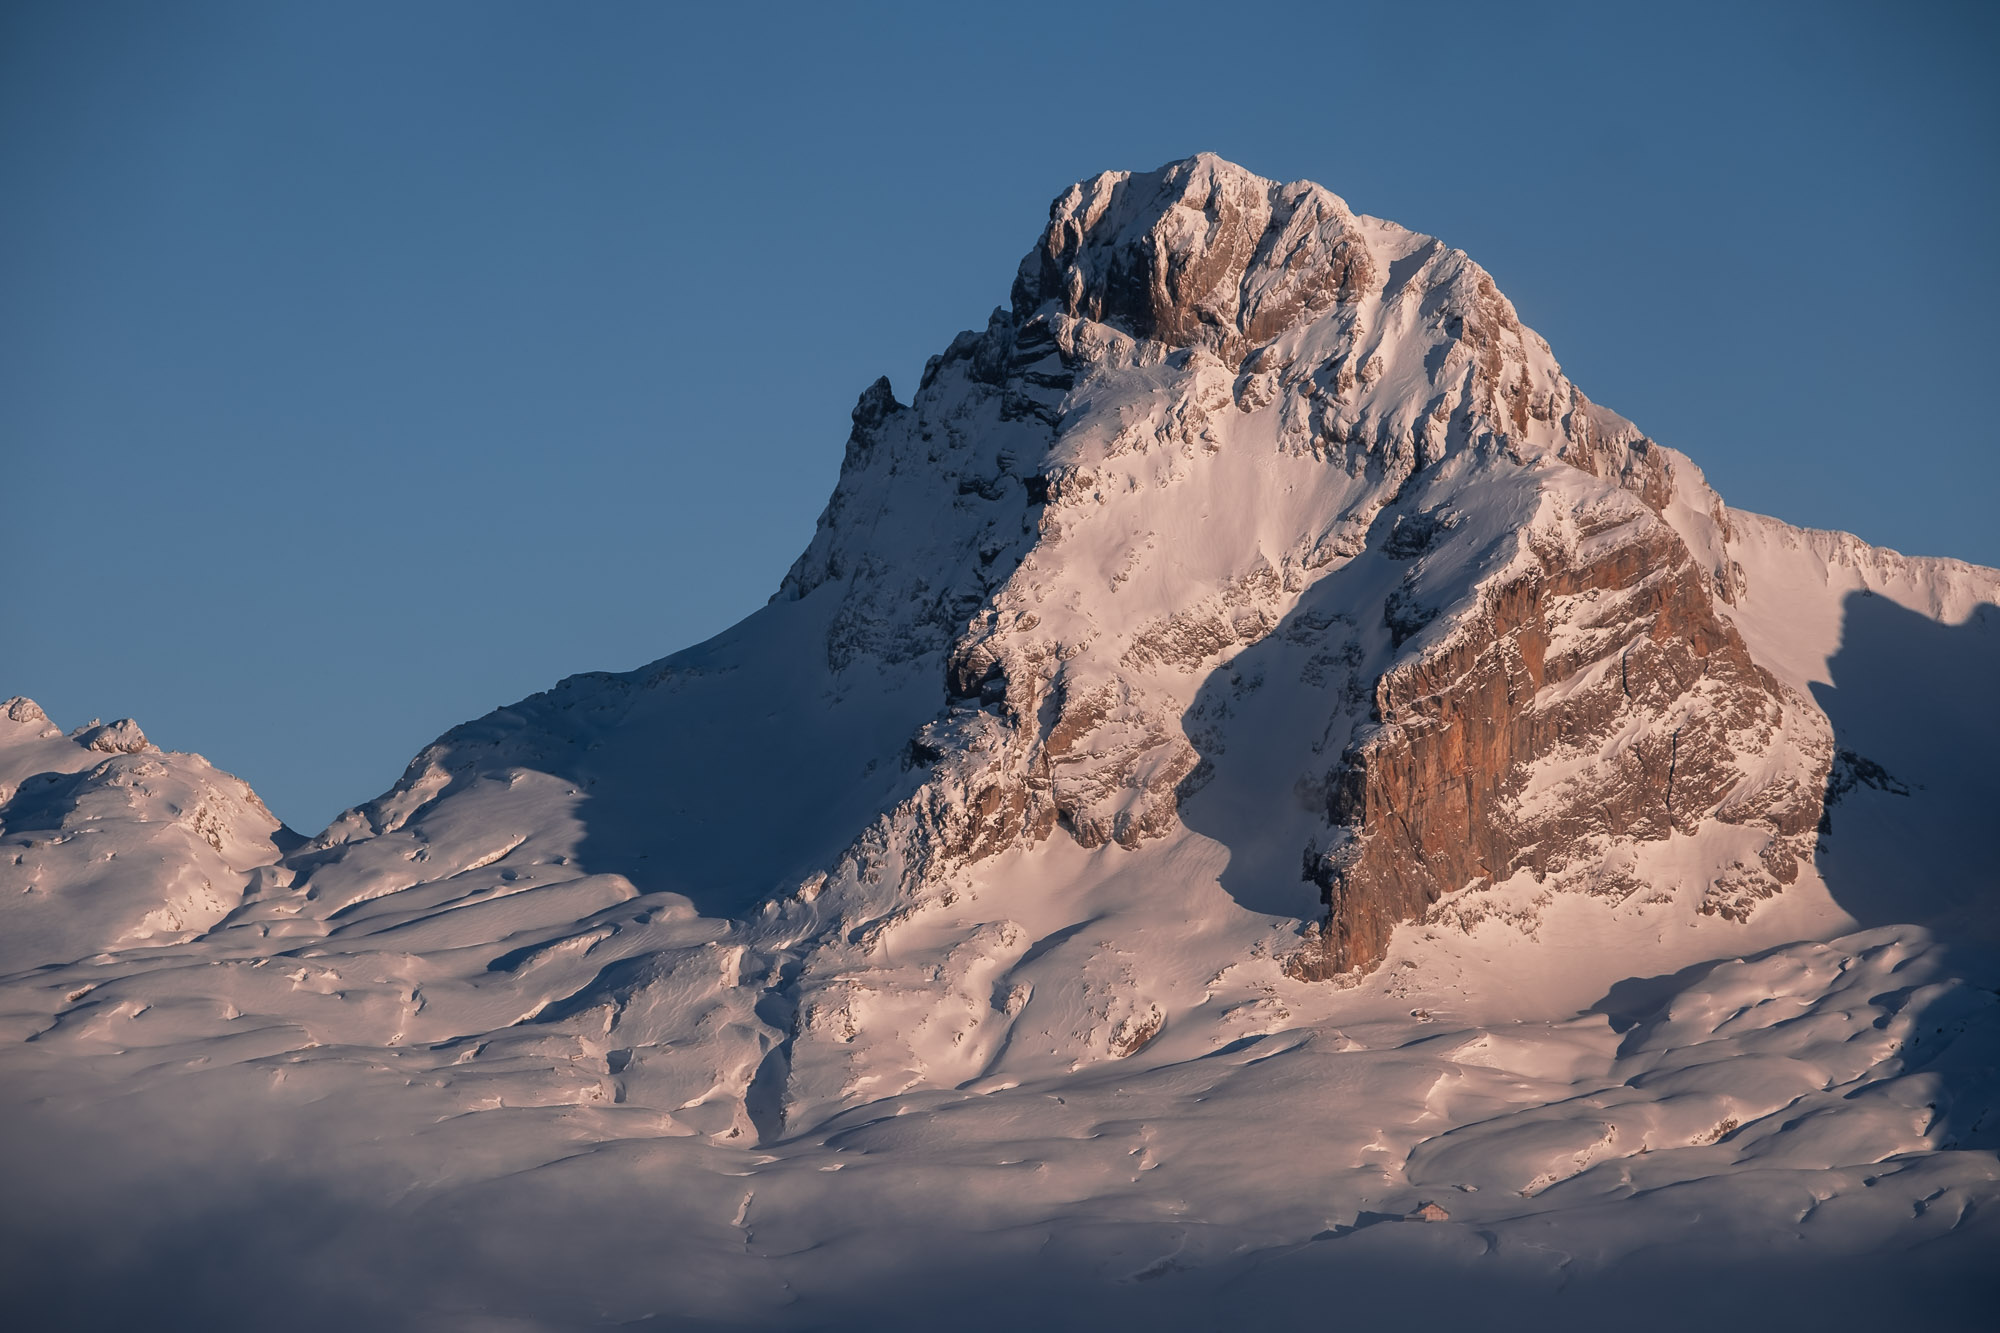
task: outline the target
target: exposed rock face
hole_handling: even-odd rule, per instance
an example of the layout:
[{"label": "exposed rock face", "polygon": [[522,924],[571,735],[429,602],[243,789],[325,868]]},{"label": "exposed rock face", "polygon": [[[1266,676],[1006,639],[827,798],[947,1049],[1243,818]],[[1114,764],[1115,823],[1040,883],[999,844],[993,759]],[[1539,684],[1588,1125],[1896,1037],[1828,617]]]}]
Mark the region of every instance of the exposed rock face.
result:
[{"label": "exposed rock face", "polygon": [[158,749],[148,742],[142,731],[134,720],[127,718],[110,724],[92,723],[72,734],[71,739],[88,750],[104,753],[135,754]]},{"label": "exposed rock face", "polygon": [[1050,226],[1021,267],[1012,294],[1017,319],[1051,306],[1068,318],[1109,323],[1170,347],[1203,346],[1228,361],[1342,300],[1351,301],[1380,286],[1373,256],[1343,201],[1308,182],[1277,186],[1206,155],[1174,164],[1148,176],[1109,172],[1072,187],[1052,204]]},{"label": "exposed rock face", "polygon": [[1375,726],[1350,746],[1330,780],[1329,819],[1339,827],[1339,843],[1308,866],[1330,910],[1323,930],[1293,964],[1297,976],[1324,976],[1374,964],[1385,952],[1394,925],[1419,918],[1448,893],[1523,871],[1622,896],[1640,887],[1601,864],[1609,846],[1695,833],[1710,818],[1755,828],[1768,836],[1754,864],[1737,866],[1711,887],[1702,908],[1741,920],[1755,902],[1794,880],[1810,849],[1832,745],[1809,708],[1752,661],[1740,635],[1715,613],[1713,586],[1670,526],[1634,503],[1577,522],[1577,543],[1531,542],[1532,568],[1481,590],[1478,607],[1443,644],[1392,665],[1374,684]]}]

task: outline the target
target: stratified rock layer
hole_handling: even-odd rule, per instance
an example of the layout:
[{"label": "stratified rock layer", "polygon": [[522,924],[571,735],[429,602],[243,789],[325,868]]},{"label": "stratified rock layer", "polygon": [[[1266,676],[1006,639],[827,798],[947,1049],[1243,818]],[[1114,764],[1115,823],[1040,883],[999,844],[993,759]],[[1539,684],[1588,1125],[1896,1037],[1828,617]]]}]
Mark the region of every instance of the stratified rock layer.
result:
[{"label": "stratified rock layer", "polygon": [[[1534,568],[1481,590],[1478,607],[1446,642],[1385,672],[1374,685],[1375,727],[1349,747],[1332,779],[1328,813],[1345,840],[1309,866],[1330,910],[1323,931],[1293,965],[1298,975],[1326,976],[1379,961],[1398,922],[1420,919],[1445,894],[1519,873],[1587,880],[1601,892],[1633,891],[1594,862],[1616,841],[1643,842],[1694,834],[1710,819],[1756,827],[1770,836],[1757,863],[1716,881],[1703,908],[1741,919],[1756,900],[1795,880],[1819,812],[1832,747],[1807,721],[1810,709],[1752,661],[1740,635],[1715,612],[1713,584],[1666,522],[1644,512],[1608,517],[1609,532],[1578,526],[1578,546],[1533,543]],[[1798,755],[1775,754],[1787,741],[1801,746]],[[1806,735],[1787,736],[1787,715]]]}]

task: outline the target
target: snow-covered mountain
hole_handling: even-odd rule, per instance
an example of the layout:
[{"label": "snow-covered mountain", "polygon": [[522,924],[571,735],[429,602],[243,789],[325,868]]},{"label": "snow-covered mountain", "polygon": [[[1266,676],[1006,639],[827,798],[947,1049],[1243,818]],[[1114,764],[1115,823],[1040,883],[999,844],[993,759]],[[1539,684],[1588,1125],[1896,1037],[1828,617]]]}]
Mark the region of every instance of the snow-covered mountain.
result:
[{"label": "snow-covered mountain", "polygon": [[[924,1297],[884,1305],[880,1282],[992,1289],[997,1324],[1022,1273],[1059,1285],[1077,1321],[1138,1309],[1171,1326],[1209,1327],[1247,1281],[1271,1310],[1322,1308],[1321,1284],[1421,1270],[1543,1299],[1569,1281],[1610,1301],[1687,1263],[1731,1272],[1713,1292],[1772,1289],[1775,1261],[1842,1265],[1821,1295],[1852,1313],[1914,1281],[1958,1298],[1976,1287],[2000,1200],[1994,877],[1982,827],[1999,794],[2000,571],[1894,553],[1727,508],[1689,460],[1583,396],[1476,263],[1308,184],[1277,185],[1206,154],[1146,174],[1106,173],[1060,195],[1002,310],[933,359],[907,405],[881,380],[861,394],[835,494],[773,601],[724,635],[629,674],[587,674],[446,733],[386,793],[307,841],[279,828],[246,787],[192,756],[158,755],[129,722],[64,736],[24,699],[0,720],[0,1038],[37,1135],[74,1129],[107,1188],[163,1169],[96,1146],[169,1122],[212,1180],[274,1158],[340,1201],[315,1263],[395,1269],[378,1309],[428,1328],[481,1308],[556,1328],[654,1317],[784,1325],[930,1323]],[[603,1261],[530,1281],[518,1261],[588,1239]],[[77,1225],[46,1187],[38,1237]],[[670,1273],[631,1268],[645,1247],[677,1256]],[[1442,1224],[1377,1228],[1431,1202]]]}]

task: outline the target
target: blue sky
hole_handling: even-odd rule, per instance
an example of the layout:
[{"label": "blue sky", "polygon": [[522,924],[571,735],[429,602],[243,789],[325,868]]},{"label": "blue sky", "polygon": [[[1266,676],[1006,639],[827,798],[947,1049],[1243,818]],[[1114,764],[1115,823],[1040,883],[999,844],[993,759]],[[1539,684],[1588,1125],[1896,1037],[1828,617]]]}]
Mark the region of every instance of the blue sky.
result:
[{"label": "blue sky", "polygon": [[1211,149],[1270,177],[1319,180],[1358,208],[1442,237],[1484,263],[1584,390],[1696,459],[1731,503],[1916,552],[2000,563],[1993,417],[1996,163],[2000,161],[2000,10],[1951,4],[791,6],[14,3],[0,10],[0,551],[6,572],[0,692],[34,696],[64,725],[131,714],[164,746],[197,750],[251,781],[281,816],[307,832],[382,789],[442,729],[581,670],[630,668],[708,636],[761,605],[805,540],[835,476],[853,399],[879,373],[907,391],[926,357],[999,304],[1054,195],[1073,179]]}]

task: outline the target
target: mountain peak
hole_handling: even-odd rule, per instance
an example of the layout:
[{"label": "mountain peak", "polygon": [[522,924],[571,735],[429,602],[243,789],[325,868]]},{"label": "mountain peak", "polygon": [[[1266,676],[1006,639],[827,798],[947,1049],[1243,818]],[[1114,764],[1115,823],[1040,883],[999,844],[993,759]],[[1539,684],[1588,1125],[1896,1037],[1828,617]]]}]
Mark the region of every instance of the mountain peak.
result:
[{"label": "mountain peak", "polygon": [[1207,152],[1144,173],[1107,172],[1072,186],[1052,203],[1048,227],[1019,270],[1011,297],[1017,322],[1045,309],[1113,324],[1134,335],[1174,346],[1203,345],[1231,360],[1299,319],[1378,285],[1377,265],[1345,201],[1309,181],[1280,185]]},{"label": "mountain peak", "polygon": [[[1809,721],[1752,662],[1719,607],[1740,592],[1719,503],[1693,466],[1586,399],[1479,266],[1438,241],[1356,213],[1316,184],[1272,182],[1209,154],[1143,173],[1106,172],[1065,190],[1015,280],[1012,305],[935,357],[907,407],[878,385],[862,398],[839,484],[780,598],[819,607],[828,668],[844,682],[941,658],[945,699],[902,756],[917,784],[854,848],[827,901],[922,903],[994,857],[1064,839],[1087,849],[1205,832],[1237,852],[1230,878],[1246,902],[1299,913],[1301,861],[1331,912],[1294,963],[1297,976],[1349,974],[1380,962],[1393,929],[1450,895],[1524,873],[1592,889],[1608,835],[1656,843],[1732,820],[1756,858],[1706,908],[1740,915],[1796,877],[1826,754]],[[1554,792],[1524,785],[1581,735],[1602,743],[1594,758]],[[1266,715],[1312,719],[1284,741],[1240,719],[1255,692]],[[1538,712],[1524,703],[1552,690],[1565,702]]]}]

